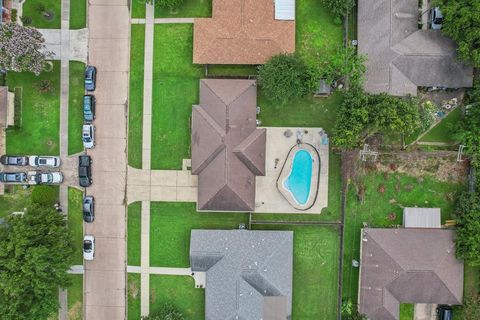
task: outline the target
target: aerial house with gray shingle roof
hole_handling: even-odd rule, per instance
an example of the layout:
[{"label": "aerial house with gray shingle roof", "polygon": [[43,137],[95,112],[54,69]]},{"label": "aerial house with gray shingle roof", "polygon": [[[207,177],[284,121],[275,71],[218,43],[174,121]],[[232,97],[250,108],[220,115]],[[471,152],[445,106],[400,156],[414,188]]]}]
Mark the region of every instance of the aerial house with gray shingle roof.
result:
[{"label": "aerial house with gray shingle roof", "polygon": [[198,187],[197,210],[202,211],[253,211],[255,207],[255,176],[265,175],[266,130],[257,128],[256,119],[256,82],[252,80],[237,80],[204,79],[200,80],[200,98],[199,104],[192,107],[192,131],[191,142],[192,164],[192,174],[198,175]]},{"label": "aerial house with gray shingle roof", "polygon": [[386,92],[393,95],[404,96],[408,94],[417,95],[417,87],[441,87],[454,88],[471,87],[473,82],[473,68],[457,60],[456,50],[457,46],[452,40],[442,35],[441,30],[422,30],[418,28],[419,11],[418,0],[358,0],[358,52],[367,57],[366,68],[366,80],[364,86],[365,91],[372,93]]},{"label": "aerial house with gray shingle roof", "polygon": [[293,243],[293,231],[261,231],[239,230],[192,230],[190,244],[190,260],[192,272],[206,272],[205,297],[205,320],[286,320],[291,318],[292,302]]},{"label": "aerial house with gray shingle roof", "polygon": [[422,228],[376,229],[366,228],[361,230],[361,255],[359,289],[359,312],[372,320],[398,320],[400,303],[419,303],[461,305],[463,298],[463,262],[456,259],[455,254],[454,231],[450,230],[434,228]]}]

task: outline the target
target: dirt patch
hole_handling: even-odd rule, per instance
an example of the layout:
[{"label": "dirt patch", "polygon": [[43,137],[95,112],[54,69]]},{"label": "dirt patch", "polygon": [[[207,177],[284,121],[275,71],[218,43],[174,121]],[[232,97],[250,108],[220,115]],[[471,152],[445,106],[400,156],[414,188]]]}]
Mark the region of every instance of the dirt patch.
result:
[{"label": "dirt patch", "polygon": [[129,296],[135,299],[137,298],[139,293],[139,289],[134,281],[130,281],[129,284]]},{"label": "dirt patch", "polygon": [[82,318],[82,303],[79,301],[77,301],[68,311],[68,319],[71,320],[81,320]]}]

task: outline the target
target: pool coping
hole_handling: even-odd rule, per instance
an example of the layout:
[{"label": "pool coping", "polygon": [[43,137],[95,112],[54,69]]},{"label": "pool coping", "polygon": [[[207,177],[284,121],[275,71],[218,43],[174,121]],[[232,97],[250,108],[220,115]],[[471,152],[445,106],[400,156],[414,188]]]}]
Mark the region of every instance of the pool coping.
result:
[{"label": "pool coping", "polygon": [[[320,181],[321,164],[321,159],[318,151],[311,143],[300,142],[291,147],[285,159],[276,182],[277,189],[293,208],[298,210],[305,211],[311,209],[314,205],[317,199]],[[307,202],[303,205],[298,203],[291,191],[284,187],[283,183],[290,175],[292,170],[293,160],[292,151],[298,151],[301,150],[307,150],[311,155],[313,159],[313,162],[317,161],[319,165],[314,165],[312,169],[312,179],[310,185],[310,190]],[[288,164],[290,169],[287,173],[286,166]],[[301,146],[306,146],[307,148],[303,147]],[[312,155],[312,150],[314,151]]]}]

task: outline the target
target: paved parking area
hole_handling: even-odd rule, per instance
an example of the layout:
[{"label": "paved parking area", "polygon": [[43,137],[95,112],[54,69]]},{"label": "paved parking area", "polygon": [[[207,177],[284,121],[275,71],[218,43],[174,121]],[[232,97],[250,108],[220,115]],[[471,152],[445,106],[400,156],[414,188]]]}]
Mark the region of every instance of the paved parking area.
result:
[{"label": "paved parking area", "polygon": [[128,76],[129,46],[129,13],[127,0],[89,0],[89,39],[88,63],[97,67],[97,87],[94,93],[97,100],[97,113],[95,122],[96,132],[96,147],[86,152],[92,156],[92,186],[87,189],[87,193],[95,196],[96,210],[95,223],[85,224],[85,233],[94,235],[96,249],[94,261],[85,261],[84,286],[84,318],[90,320],[125,319],[126,311],[126,251],[125,232],[126,210],[125,206],[126,184],[126,157]]}]

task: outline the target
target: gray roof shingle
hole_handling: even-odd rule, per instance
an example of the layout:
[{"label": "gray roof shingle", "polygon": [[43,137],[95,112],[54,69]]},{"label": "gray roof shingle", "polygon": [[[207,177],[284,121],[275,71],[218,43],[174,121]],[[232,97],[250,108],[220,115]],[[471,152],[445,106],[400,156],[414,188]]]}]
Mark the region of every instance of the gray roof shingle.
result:
[{"label": "gray roof shingle", "polygon": [[[192,230],[190,244],[190,259],[192,271],[206,271],[206,286],[205,290],[206,308],[206,320],[217,320],[234,319],[257,320],[290,319],[292,304],[293,239],[293,231],[214,230]],[[272,307],[279,310],[273,312]]]}]

